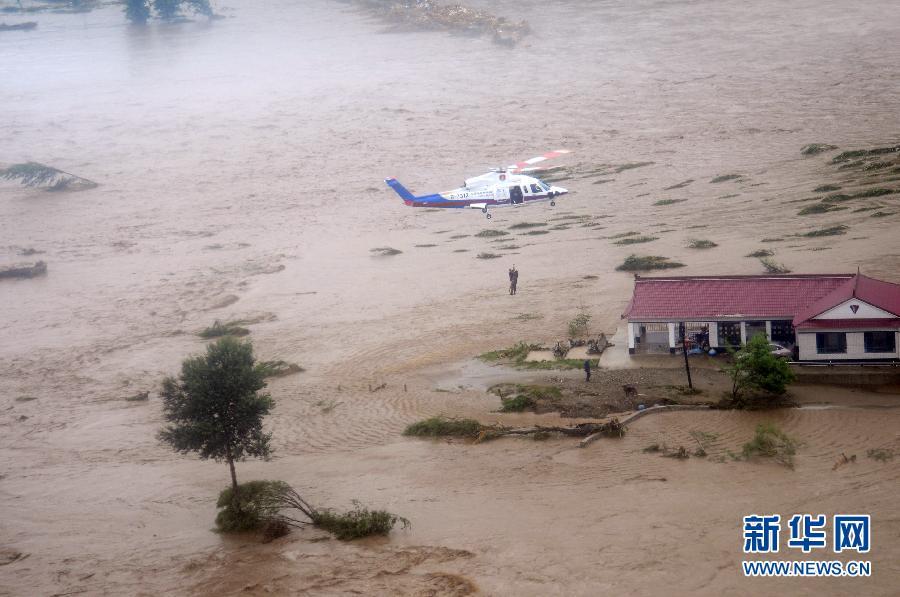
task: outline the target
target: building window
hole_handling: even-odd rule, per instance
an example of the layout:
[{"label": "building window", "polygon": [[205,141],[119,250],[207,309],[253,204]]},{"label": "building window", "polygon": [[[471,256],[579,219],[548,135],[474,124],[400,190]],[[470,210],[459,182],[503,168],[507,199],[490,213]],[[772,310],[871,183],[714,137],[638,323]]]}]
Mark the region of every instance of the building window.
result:
[{"label": "building window", "polygon": [[840,332],[828,332],[824,333],[816,333],[816,339],[817,353],[822,354],[846,353],[846,333]]},{"label": "building window", "polygon": [[864,332],[864,340],[865,352],[870,353],[892,353],[896,351],[896,343],[895,332],[891,331]]}]

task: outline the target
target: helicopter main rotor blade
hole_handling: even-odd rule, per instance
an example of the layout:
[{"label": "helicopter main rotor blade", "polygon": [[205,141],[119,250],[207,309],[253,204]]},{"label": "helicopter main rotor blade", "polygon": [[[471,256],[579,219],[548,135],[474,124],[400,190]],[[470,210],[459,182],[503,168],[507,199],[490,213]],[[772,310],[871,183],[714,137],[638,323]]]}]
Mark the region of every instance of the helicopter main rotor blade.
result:
[{"label": "helicopter main rotor blade", "polygon": [[549,159],[570,153],[570,150],[561,149],[557,150],[551,151],[540,156],[534,157],[524,161],[508,166],[507,170],[511,172],[519,171]]}]

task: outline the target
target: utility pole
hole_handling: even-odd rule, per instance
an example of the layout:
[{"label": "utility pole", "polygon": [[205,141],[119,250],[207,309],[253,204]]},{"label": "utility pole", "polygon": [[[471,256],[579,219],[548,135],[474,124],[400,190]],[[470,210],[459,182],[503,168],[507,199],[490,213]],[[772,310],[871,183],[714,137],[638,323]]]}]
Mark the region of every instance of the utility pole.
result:
[{"label": "utility pole", "polygon": [[690,367],[688,358],[687,339],[687,333],[686,326],[683,322],[682,324],[684,331],[682,339],[683,343],[683,351],[686,371],[689,389],[693,390]]}]

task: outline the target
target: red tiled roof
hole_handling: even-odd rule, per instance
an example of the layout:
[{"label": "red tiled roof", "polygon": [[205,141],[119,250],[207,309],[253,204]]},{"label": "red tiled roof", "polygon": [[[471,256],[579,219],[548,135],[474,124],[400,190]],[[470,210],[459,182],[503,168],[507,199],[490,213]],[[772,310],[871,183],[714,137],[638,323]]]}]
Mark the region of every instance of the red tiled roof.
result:
[{"label": "red tiled roof", "polygon": [[796,326],[797,330],[816,329],[830,329],[834,330],[853,329],[878,329],[893,328],[900,329],[900,318],[886,319],[821,319],[817,320],[813,319],[805,321]]},{"label": "red tiled roof", "polygon": [[830,293],[811,303],[805,308],[796,314],[793,323],[796,327],[833,307],[853,298],[858,299],[900,317],[900,285],[878,280],[858,274],[836,288]]},{"label": "red tiled roof", "polygon": [[735,317],[750,319],[792,318],[812,304],[854,279],[854,274],[823,274],[817,275],[717,276],[667,277],[652,278],[636,277],[632,300],[622,316],[633,320],[648,319],[693,319]]}]

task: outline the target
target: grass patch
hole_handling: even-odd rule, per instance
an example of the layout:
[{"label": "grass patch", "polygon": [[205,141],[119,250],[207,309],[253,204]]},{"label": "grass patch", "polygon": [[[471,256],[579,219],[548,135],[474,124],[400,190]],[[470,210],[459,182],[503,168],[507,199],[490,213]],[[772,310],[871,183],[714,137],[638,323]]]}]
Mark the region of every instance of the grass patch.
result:
[{"label": "grass patch", "polygon": [[781,242],[785,240],[784,238],[778,237],[776,238],[765,238],[760,241],[763,242],[768,243],[775,242]]},{"label": "grass patch", "polygon": [[586,275],[582,277],[582,279],[587,280],[591,280],[598,279],[598,276],[596,275]]},{"label": "grass patch", "polygon": [[467,249],[456,249],[452,251],[455,253],[459,253],[466,252],[470,251]]},{"label": "grass patch", "polygon": [[402,253],[402,251],[391,247],[378,247],[370,249],[370,252],[375,256],[392,256],[397,255]]},{"label": "grass patch", "polygon": [[453,235],[448,238],[455,240],[458,239],[466,238],[470,236],[471,235],[465,234],[460,234],[456,235]]},{"label": "grass patch", "polygon": [[664,200],[659,200],[653,203],[653,206],[665,206],[687,201],[687,199],[662,199]]},{"label": "grass patch", "polygon": [[856,158],[893,153],[900,151],[900,145],[896,146],[876,148],[871,149],[847,151],[840,153],[832,159],[832,163],[835,164],[849,161]]},{"label": "grass patch", "polygon": [[523,235],[540,235],[549,234],[549,230],[529,230],[531,231],[524,232]]},{"label": "grass patch", "polygon": [[502,257],[502,255],[494,253],[486,252],[481,252],[477,254],[476,258],[481,259],[494,259]]},{"label": "grass patch", "polygon": [[845,225],[838,225],[829,227],[811,231],[799,235],[799,236],[812,238],[817,237],[833,236],[846,234],[847,226]]},{"label": "grass patch", "polygon": [[826,184],[818,187],[813,190],[813,192],[820,193],[827,192],[831,192],[841,190],[841,186],[837,185],[830,184]]},{"label": "grass patch", "polygon": [[879,211],[874,213],[869,217],[877,218],[886,217],[892,215],[896,212],[889,212]]},{"label": "grass patch", "polygon": [[511,245],[506,245],[498,246],[497,249],[500,250],[514,250],[522,248],[518,245],[510,244]]},{"label": "grass patch", "polygon": [[668,257],[658,256],[640,256],[632,254],[620,265],[616,267],[616,271],[643,271],[668,269],[684,267],[684,264],[672,261]]},{"label": "grass patch", "polygon": [[894,458],[894,451],[890,449],[882,448],[878,448],[874,449],[869,449],[866,453],[868,457],[880,462],[886,462]]},{"label": "grass patch", "polygon": [[683,181],[674,185],[664,188],[665,191],[679,189],[685,187],[694,182],[694,179],[689,179],[684,181]]},{"label": "grass patch", "polygon": [[649,166],[654,164],[656,162],[637,162],[635,163],[628,163],[620,165],[614,168],[614,173],[619,173],[623,172],[627,170]]},{"label": "grass patch", "polygon": [[465,419],[449,418],[439,415],[408,425],[402,434],[406,436],[425,437],[469,437],[473,438],[477,437],[481,430],[482,426],[478,421],[471,419]]},{"label": "grass patch", "polygon": [[728,181],[741,179],[743,175],[737,174],[727,174],[723,175],[717,176],[710,181],[710,183],[719,183]]},{"label": "grass patch", "polygon": [[623,238],[614,242],[614,244],[619,245],[627,245],[644,243],[653,241],[658,239],[658,237],[646,236],[632,236],[630,237]]},{"label": "grass patch", "polygon": [[248,335],[250,330],[239,325],[243,321],[221,322],[216,320],[213,325],[206,328],[197,334],[202,338],[209,339],[227,336],[232,336],[239,337]]},{"label": "grass patch", "polygon": [[847,209],[846,207],[841,207],[826,203],[818,203],[816,204],[807,206],[801,209],[798,213],[798,215],[808,215],[825,213]]},{"label": "grass patch", "polygon": [[708,249],[713,248],[718,246],[718,244],[712,241],[703,239],[691,239],[688,244],[686,248],[697,249]]},{"label": "grass patch", "polygon": [[485,229],[475,234],[474,236],[480,238],[485,238],[503,236],[509,234],[508,232],[500,230],[492,229]]},{"label": "grass patch", "polygon": [[32,401],[37,399],[37,397],[33,396],[19,396],[15,398],[16,403],[17,402],[27,402]]},{"label": "grass patch", "polygon": [[838,148],[833,145],[821,143],[814,143],[805,145],[801,149],[801,154],[806,155],[814,155],[833,150]]},{"label": "grass patch", "polygon": [[744,458],[762,457],[771,458],[788,467],[793,468],[793,458],[796,453],[798,442],[786,434],[773,424],[769,423],[757,424],[755,435],[751,441],[744,444],[742,454]]},{"label": "grass patch", "polygon": [[767,273],[774,274],[781,274],[790,273],[791,270],[782,264],[777,263],[772,259],[768,257],[761,257],[759,260],[765,269]]},{"label": "grass patch", "polygon": [[[578,370],[582,369],[584,361],[583,359],[566,359],[564,358],[545,361],[525,361],[517,364],[517,368],[529,370],[567,370],[571,369]],[[599,363],[599,359],[590,359],[592,368],[596,369]]]},{"label": "grass patch", "polygon": [[[525,229],[545,226],[549,225],[547,223],[531,222],[521,222],[509,226],[509,229]],[[573,217],[578,218],[578,215]]]},{"label": "grass patch", "polygon": [[264,378],[281,377],[305,371],[305,369],[296,363],[291,363],[281,360],[272,360],[268,361],[261,361],[256,366],[257,370],[262,373]]},{"label": "grass patch", "polygon": [[415,247],[420,248],[429,248],[439,246],[435,244],[416,244]]},{"label": "grass patch", "polygon": [[870,206],[866,207],[861,207],[853,210],[852,213],[859,213],[877,210],[881,208],[877,206]]},{"label": "grass patch", "polygon": [[410,526],[409,520],[383,510],[370,510],[364,507],[358,502],[354,501],[354,509],[344,513],[337,513],[331,510],[315,510],[313,518],[314,525],[330,532],[339,540],[349,540],[376,535],[388,535],[396,524],[400,523],[405,530]]},{"label": "grass patch", "polygon": [[631,231],[627,232],[621,233],[614,235],[607,237],[610,239],[616,239],[631,236],[639,235],[639,232]]},{"label": "grass patch", "polygon": [[539,349],[539,346],[531,345],[524,342],[521,342],[509,348],[483,353],[476,358],[489,362],[503,360],[523,361],[531,350]]},{"label": "grass patch", "polygon": [[501,399],[501,407],[500,412],[521,412],[533,408],[539,400],[544,400],[557,399],[561,397],[561,389],[551,386],[525,385],[516,385],[512,392],[504,396],[500,390],[495,391]]},{"label": "grass patch", "polygon": [[523,313],[511,318],[519,321],[529,321],[534,320],[543,319],[543,315],[532,313]]},{"label": "grass patch", "polygon": [[738,194],[727,194],[729,195],[724,195],[717,198],[721,200],[733,198],[741,196]]},{"label": "grass patch", "polygon": [[745,257],[753,258],[757,258],[770,257],[774,255],[774,251],[767,249],[760,249],[746,255]]},{"label": "grass patch", "polygon": [[865,198],[882,196],[896,193],[898,191],[894,189],[883,188],[877,187],[875,188],[867,189],[853,195],[854,198]]}]

